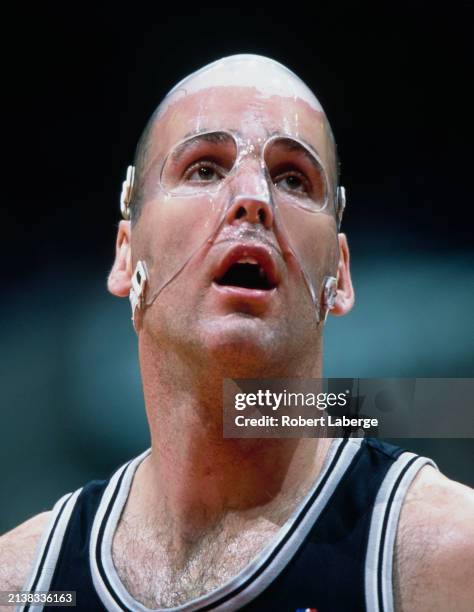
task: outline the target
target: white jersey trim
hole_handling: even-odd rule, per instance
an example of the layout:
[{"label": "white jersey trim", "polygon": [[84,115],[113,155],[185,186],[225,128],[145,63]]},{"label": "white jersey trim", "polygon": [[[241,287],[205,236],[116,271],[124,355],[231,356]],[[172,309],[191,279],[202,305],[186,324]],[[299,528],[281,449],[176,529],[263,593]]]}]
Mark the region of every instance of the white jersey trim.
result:
[{"label": "white jersey trim", "polygon": [[430,465],[437,468],[436,464],[430,459],[418,456],[411,452],[403,452],[387,473],[378,492],[374,505],[370,527],[367,549],[365,568],[365,595],[367,612],[394,612],[393,573],[393,564],[394,550],[398,523],[402,505],[408,489],[420,469],[426,465]]},{"label": "white jersey trim", "polygon": [[[35,560],[30,575],[23,588],[26,591],[48,591],[49,589],[63,541],[64,535],[77,499],[82,489],[82,487],[73,493],[69,493],[60,498],[53,507],[52,514],[47,526],[43,532],[38,546],[36,551]],[[43,610],[44,604],[26,604],[16,608],[16,612],[22,612],[28,610],[28,612],[39,612]]]},{"label": "white jersey trim", "polygon": [[104,584],[98,568],[98,563],[96,554],[97,542],[100,530],[104,520],[104,516],[111,503],[113,497],[119,487],[121,479],[127,470],[127,482],[131,483],[130,474],[133,478],[133,475],[140,462],[151,452],[150,448],[143,453],[117,470],[110,480],[105,489],[98,507],[95,516],[91,531],[89,554],[90,566],[93,583],[97,593],[108,611],[113,610],[123,610],[123,608],[117,606],[113,598]]}]

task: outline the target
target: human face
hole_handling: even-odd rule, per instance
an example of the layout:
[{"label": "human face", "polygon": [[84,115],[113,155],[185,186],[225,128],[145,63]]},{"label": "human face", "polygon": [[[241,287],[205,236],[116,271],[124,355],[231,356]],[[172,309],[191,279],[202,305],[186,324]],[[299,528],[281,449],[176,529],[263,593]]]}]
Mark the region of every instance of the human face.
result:
[{"label": "human face", "polygon": [[153,126],[144,178],[142,212],[132,231],[132,251],[135,260],[145,260],[149,273],[149,286],[146,299],[151,325],[167,313],[174,316],[165,329],[211,340],[217,333],[222,340],[246,336],[246,342],[263,344],[301,335],[307,338],[316,330],[321,318],[321,294],[325,277],[335,275],[338,258],[330,143],[323,111],[306,100],[294,96],[266,95],[253,86],[212,86],[176,99],[168,104]]}]

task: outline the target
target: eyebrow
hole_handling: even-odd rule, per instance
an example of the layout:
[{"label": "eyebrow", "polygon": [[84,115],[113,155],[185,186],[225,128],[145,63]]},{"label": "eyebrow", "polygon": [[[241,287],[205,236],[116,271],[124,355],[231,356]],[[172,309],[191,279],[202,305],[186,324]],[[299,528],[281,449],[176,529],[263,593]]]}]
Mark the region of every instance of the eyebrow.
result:
[{"label": "eyebrow", "polygon": [[196,142],[204,141],[213,144],[221,144],[228,141],[232,137],[229,133],[222,131],[206,132],[200,131],[192,131],[185,135],[184,140],[172,153],[172,161],[175,162],[188,150],[195,146]]},{"label": "eyebrow", "polygon": [[[314,166],[316,160],[318,168],[325,172],[325,169],[319,155],[313,147],[303,139],[299,142],[288,136],[280,136],[281,140],[284,141],[285,147],[290,151],[294,151],[302,153],[307,160]],[[279,136],[277,132],[275,136]]]},{"label": "eyebrow", "polygon": [[[176,163],[182,155],[195,146],[197,142],[205,141],[217,145],[227,142],[234,135],[241,136],[241,132],[235,129],[207,131],[204,129],[189,131],[184,137],[183,140],[172,153],[171,159],[172,163]],[[282,134],[278,131],[272,132],[266,130],[268,138],[274,137],[283,140],[288,151],[300,152],[315,167],[315,160],[319,169],[326,173],[324,166],[318,153],[311,144],[301,138],[297,140],[288,135]]]},{"label": "eyebrow", "polygon": [[283,139],[289,140],[293,142],[296,149],[296,145],[300,144],[301,148],[301,143],[308,148],[311,153],[319,160],[321,156],[314,146],[302,137],[298,137],[296,138],[292,136],[285,134],[280,133],[282,132],[277,131],[273,131],[270,135],[270,137],[279,137]]}]

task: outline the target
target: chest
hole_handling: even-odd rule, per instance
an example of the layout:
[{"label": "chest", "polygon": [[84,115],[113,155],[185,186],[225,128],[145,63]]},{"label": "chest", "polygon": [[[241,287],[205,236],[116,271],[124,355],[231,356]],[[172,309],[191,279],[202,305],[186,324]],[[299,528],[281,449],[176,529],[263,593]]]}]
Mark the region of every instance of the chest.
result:
[{"label": "chest", "polygon": [[177,606],[215,590],[233,578],[258,556],[261,551],[277,537],[279,529],[276,525],[261,526],[248,529],[235,536],[223,533],[200,544],[199,548],[191,553],[185,561],[178,561],[171,550],[165,546],[159,537],[152,537],[144,530],[131,531],[130,527],[119,525],[113,540],[112,557],[118,576],[129,593],[138,601],[151,608]]}]

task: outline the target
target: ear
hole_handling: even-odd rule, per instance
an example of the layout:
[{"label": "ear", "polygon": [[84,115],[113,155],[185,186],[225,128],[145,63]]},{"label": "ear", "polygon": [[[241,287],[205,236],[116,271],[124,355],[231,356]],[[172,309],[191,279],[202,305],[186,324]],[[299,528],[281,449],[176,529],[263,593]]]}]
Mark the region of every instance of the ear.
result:
[{"label": "ear", "polygon": [[355,296],[350,273],[350,258],[348,245],[346,235],[342,233],[338,234],[340,258],[339,260],[337,278],[337,292],[333,309],[329,312],[336,316],[341,316],[346,314],[352,309],[355,300]]},{"label": "ear", "polygon": [[116,246],[115,260],[108,278],[107,285],[109,292],[118,297],[128,297],[131,286],[132,271],[131,250],[131,236],[130,221],[123,220],[120,221],[117,235]]}]

